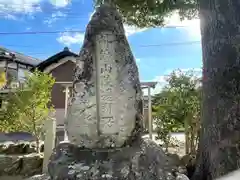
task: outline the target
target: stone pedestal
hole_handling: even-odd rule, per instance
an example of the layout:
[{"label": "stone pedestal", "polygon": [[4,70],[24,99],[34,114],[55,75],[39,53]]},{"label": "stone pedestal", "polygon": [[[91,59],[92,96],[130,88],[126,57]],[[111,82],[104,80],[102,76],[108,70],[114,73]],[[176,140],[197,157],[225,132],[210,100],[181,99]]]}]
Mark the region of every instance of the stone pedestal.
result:
[{"label": "stone pedestal", "polygon": [[140,139],[139,141],[134,143],[131,147],[118,148],[110,149],[91,149],[81,148],[69,143],[61,144],[55,149],[48,167],[51,179],[58,180],[175,180],[176,178],[173,174],[173,169],[174,167],[171,163],[170,159],[167,158],[161,148],[154,143],[153,141]]}]

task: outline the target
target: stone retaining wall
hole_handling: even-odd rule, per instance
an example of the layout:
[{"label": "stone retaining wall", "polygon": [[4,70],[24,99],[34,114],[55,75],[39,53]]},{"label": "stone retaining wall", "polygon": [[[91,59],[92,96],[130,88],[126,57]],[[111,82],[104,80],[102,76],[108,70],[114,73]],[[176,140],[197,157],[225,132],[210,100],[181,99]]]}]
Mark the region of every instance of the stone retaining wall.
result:
[{"label": "stone retaining wall", "polygon": [[7,179],[5,180],[16,179],[22,177],[27,177],[32,176],[37,174],[41,174],[42,169],[43,157],[43,142],[41,142],[40,150],[40,154],[36,152],[36,143],[34,142],[27,142],[21,141],[23,142],[18,142],[16,143],[12,142],[8,142],[0,143],[0,179]]}]

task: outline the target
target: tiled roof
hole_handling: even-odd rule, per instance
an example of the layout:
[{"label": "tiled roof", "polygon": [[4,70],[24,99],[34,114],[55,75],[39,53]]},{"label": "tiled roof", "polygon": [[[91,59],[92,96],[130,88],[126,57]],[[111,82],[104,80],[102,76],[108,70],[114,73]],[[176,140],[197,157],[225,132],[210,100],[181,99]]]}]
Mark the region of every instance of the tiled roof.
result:
[{"label": "tiled roof", "polygon": [[72,52],[66,47],[65,46],[64,50],[54,55],[43,61],[36,66],[32,70],[36,68],[41,71],[42,71],[47,67],[54,63],[56,63],[63,58],[69,56],[77,57],[78,55],[73,52]]},{"label": "tiled roof", "polygon": [[21,63],[29,65],[35,66],[41,62],[41,60],[25,55],[11,50],[7,49],[3,47],[0,47],[0,57],[4,57],[12,59],[14,57],[15,59],[14,60]]}]

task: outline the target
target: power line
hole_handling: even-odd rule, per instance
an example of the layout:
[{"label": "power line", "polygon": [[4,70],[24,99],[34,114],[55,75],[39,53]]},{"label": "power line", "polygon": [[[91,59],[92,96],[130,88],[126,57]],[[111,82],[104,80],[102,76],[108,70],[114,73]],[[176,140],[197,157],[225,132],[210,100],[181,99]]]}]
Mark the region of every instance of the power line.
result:
[{"label": "power line", "polygon": [[[171,46],[186,45],[199,44],[202,42],[200,41],[190,41],[186,42],[177,42],[169,43],[157,44],[141,45],[136,46],[138,47],[148,48],[155,47]],[[38,55],[48,55],[48,56],[52,54],[54,54],[54,52],[25,52],[25,54],[27,54],[31,56]],[[6,44],[2,46],[5,47],[16,47],[23,48],[21,47],[31,48],[32,51],[34,47],[35,46],[29,46],[31,45],[27,46],[15,45]],[[39,49],[41,48],[43,47],[39,47]],[[15,49],[14,51],[16,51]]]},{"label": "power line", "polygon": [[76,30],[70,30],[66,31],[67,30],[63,31],[33,31],[17,32],[0,32],[0,35],[25,35],[40,34],[52,34],[67,33],[83,33],[86,31]]},{"label": "power line", "polygon": [[[152,47],[167,46],[187,45],[198,44],[202,42],[200,41],[186,41],[184,42],[173,42],[169,43],[155,44],[138,45],[136,46],[141,47]],[[8,44],[5,44],[0,46],[6,47],[5,46],[11,47],[28,48],[42,48],[41,46],[35,47],[37,46],[29,45],[24,45]]]},{"label": "power line", "polygon": [[[48,15],[50,17],[54,16],[55,17],[61,18],[62,16],[62,18],[66,17],[79,18],[90,18],[90,14],[89,16],[86,16],[86,14],[79,13],[75,13],[70,11],[48,11],[44,10],[46,11],[39,11],[39,13],[46,15]],[[24,16],[24,15],[29,16],[27,15],[32,15],[36,16],[40,14],[37,14],[37,11],[33,13],[31,12],[26,12],[22,13],[21,11],[15,11],[11,10],[13,11],[0,11],[0,15],[3,15],[1,16],[0,17],[4,17],[4,15],[9,15],[7,14],[14,15],[18,15],[20,14]]]},{"label": "power line", "polygon": [[187,45],[198,44],[202,42],[200,41],[189,41],[187,42],[178,42],[170,43],[156,44],[142,45],[139,46],[142,47],[153,47],[168,46],[172,46],[183,45]]},{"label": "power line", "polygon": [[[85,30],[63,30],[61,31],[30,31],[14,32],[0,32],[0,35],[25,35],[40,34],[51,34],[66,33],[85,33]],[[159,27],[155,29],[162,29],[166,28],[169,29],[174,28],[178,28],[189,27],[187,26],[167,26],[163,27]]]}]

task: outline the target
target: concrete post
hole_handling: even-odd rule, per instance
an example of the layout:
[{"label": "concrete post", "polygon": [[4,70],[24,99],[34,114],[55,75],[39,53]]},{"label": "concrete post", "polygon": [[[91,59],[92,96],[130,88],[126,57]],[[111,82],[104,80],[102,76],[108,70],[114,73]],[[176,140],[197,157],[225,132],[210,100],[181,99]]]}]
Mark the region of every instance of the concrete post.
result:
[{"label": "concrete post", "polygon": [[56,120],[53,118],[49,118],[51,119],[46,120],[45,125],[46,132],[45,136],[44,147],[44,157],[42,171],[43,173],[47,173],[48,171],[48,165],[49,159],[55,146],[56,127]]},{"label": "concrete post", "polygon": [[142,117],[143,124],[143,128],[146,129],[147,127],[146,128],[145,117],[145,112],[144,114],[145,106],[144,108],[145,102],[144,98],[143,96],[142,105],[143,103],[142,111],[142,115],[143,119]]},{"label": "concrete post", "polygon": [[[68,103],[69,90],[69,86],[66,86],[65,89],[65,110],[64,117],[66,120],[67,117]],[[68,138],[65,126],[64,127],[64,141],[67,141],[68,139]]]},{"label": "concrete post", "polygon": [[151,87],[148,87],[148,114],[149,128],[149,138],[152,139],[152,131],[153,127],[152,118],[152,110],[151,95]]}]

